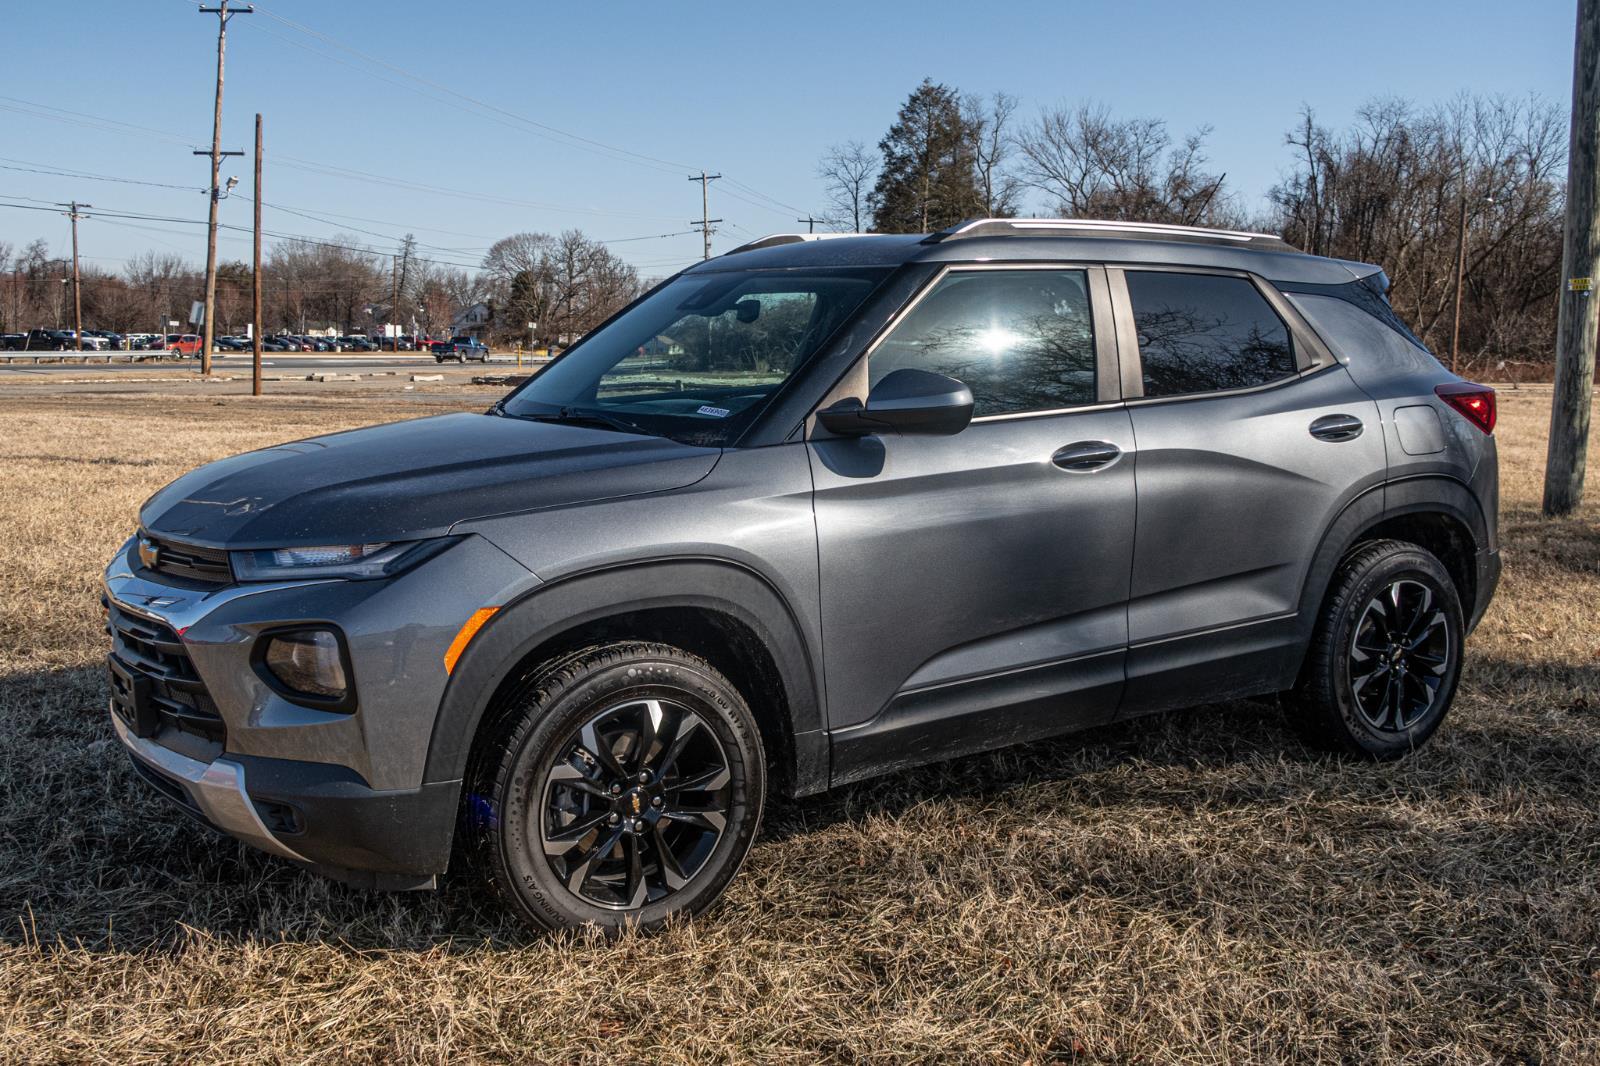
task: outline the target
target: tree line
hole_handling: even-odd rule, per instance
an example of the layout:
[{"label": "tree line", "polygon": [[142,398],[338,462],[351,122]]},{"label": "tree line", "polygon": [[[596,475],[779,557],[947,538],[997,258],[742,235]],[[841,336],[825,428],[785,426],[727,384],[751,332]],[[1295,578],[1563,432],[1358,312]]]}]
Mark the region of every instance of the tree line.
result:
[{"label": "tree line", "polygon": [[[343,334],[375,334],[388,324],[435,337],[449,334],[454,317],[481,303],[488,309],[487,337],[496,344],[529,339],[528,321],[539,323],[533,337],[541,344],[570,342],[635,297],[643,286],[636,271],[598,242],[573,229],[560,234],[519,233],[494,244],[478,270],[439,262],[419,254],[415,240],[407,235],[394,255],[379,255],[344,234],[324,240],[281,240],[269,248],[262,265],[264,331],[301,334],[335,328]],[[84,327],[150,334],[190,330],[189,310],[204,294],[204,273],[179,253],[145,251],[129,260],[116,272],[85,259],[80,265]],[[55,252],[40,238],[20,248],[0,241],[0,332],[72,326],[71,260]],[[252,269],[246,262],[224,261],[218,267],[215,311],[219,335],[244,334],[252,313]]]},{"label": "tree line", "polygon": [[1565,116],[1545,100],[1464,95],[1438,105],[1377,98],[1362,107],[1348,128],[1329,129],[1307,108],[1285,134],[1284,174],[1260,205],[1249,205],[1207,153],[1208,127],[1176,134],[1160,118],[1119,115],[1090,102],[1046,106],[1025,117],[1015,97],[1002,93],[982,98],[927,79],[912,92],[875,148],[857,140],[831,146],[818,163],[830,226],[841,231],[931,232],[973,217],[1051,216],[1198,225],[1272,232],[1309,253],[1381,264],[1391,281],[1390,302],[1429,348],[1448,359],[1454,335],[1457,262],[1463,264],[1459,348],[1463,373],[1549,371],[1562,240],[1566,134]]}]

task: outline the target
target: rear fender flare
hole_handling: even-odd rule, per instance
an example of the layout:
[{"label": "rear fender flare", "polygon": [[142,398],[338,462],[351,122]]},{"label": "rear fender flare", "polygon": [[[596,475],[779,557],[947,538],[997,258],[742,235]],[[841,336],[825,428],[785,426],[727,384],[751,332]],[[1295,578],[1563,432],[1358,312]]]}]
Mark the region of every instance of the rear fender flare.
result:
[{"label": "rear fender flare", "polygon": [[[1400,480],[1373,487],[1351,501],[1337,516],[1326,531],[1307,575],[1300,600],[1295,641],[1301,652],[1294,665],[1296,676],[1306,647],[1317,624],[1320,609],[1340,562],[1371,529],[1390,519],[1418,513],[1440,513],[1455,519],[1469,531],[1476,549],[1481,552],[1487,541],[1487,524],[1477,500],[1466,486],[1451,478],[1430,475]],[[1464,604],[1464,609],[1470,613],[1472,605]]]}]

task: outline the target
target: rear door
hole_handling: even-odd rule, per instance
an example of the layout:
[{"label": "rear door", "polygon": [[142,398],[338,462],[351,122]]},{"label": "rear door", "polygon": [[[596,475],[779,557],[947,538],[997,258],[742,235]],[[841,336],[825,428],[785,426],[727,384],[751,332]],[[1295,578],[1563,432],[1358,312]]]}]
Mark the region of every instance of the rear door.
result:
[{"label": "rear door", "polygon": [[1299,660],[1298,611],[1307,573],[1323,534],[1348,501],[1385,479],[1385,451],[1378,411],[1275,288],[1245,273],[1129,268],[1108,271],[1128,359],[1124,383],[1138,451],[1138,505],[1128,622],[1130,643],[1125,712],[1135,713],[1280,688],[1290,683]]},{"label": "rear door", "polygon": [[1103,269],[1065,264],[1042,267],[950,268],[931,284],[869,354],[849,393],[859,396],[893,370],[912,366],[957,377],[975,393],[975,421],[959,435],[834,438],[814,433],[808,444],[815,486],[825,667],[835,784],[891,767],[1010,743],[1106,721],[1114,714],[1122,684],[1134,512],[1134,437],[1119,395],[1114,334]]}]

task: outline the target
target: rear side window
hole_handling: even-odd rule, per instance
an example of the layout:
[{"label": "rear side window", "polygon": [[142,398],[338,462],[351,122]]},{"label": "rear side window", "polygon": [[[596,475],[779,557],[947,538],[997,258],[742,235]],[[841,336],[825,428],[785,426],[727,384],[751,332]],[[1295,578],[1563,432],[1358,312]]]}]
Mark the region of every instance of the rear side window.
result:
[{"label": "rear side window", "polygon": [[1292,376],[1297,370],[1288,328],[1252,283],[1241,277],[1129,270],[1125,275],[1137,331],[1145,397],[1165,397],[1254,387]]},{"label": "rear side window", "polygon": [[960,379],[974,394],[974,416],[1044,411],[1090,404],[1096,401],[1096,355],[1086,272],[1079,270],[975,270],[949,272],[903,319],[870,356],[869,371],[872,386],[897,369],[916,368]]}]

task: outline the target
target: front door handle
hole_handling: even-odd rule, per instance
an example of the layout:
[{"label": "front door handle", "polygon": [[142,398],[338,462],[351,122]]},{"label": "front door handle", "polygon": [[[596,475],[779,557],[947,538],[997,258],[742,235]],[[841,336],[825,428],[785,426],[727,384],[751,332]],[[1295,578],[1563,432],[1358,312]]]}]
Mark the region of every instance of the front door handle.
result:
[{"label": "front door handle", "polygon": [[1352,440],[1360,436],[1364,428],[1362,421],[1354,416],[1340,413],[1324,416],[1312,422],[1308,430],[1312,436],[1325,441],[1338,442]]},{"label": "front door handle", "polygon": [[1062,447],[1053,454],[1051,460],[1054,465],[1064,470],[1076,472],[1086,472],[1100,469],[1114,462],[1121,454],[1121,449],[1115,445],[1104,441],[1081,441]]}]

